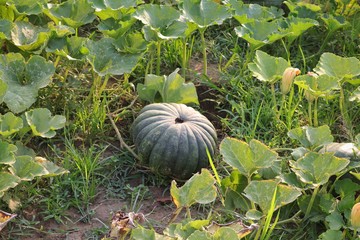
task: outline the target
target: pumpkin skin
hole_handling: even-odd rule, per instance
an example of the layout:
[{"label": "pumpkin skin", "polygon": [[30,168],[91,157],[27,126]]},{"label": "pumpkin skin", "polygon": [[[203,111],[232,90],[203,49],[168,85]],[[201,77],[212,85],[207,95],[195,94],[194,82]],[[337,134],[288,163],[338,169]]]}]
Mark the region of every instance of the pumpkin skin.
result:
[{"label": "pumpkin skin", "polygon": [[169,103],[154,103],[146,106],[142,109],[131,127],[131,131],[136,150],[142,162],[148,165],[156,172],[179,179],[186,179],[191,178],[192,174],[209,165],[208,157],[205,149],[208,148],[210,155],[213,156],[216,148],[216,143],[217,137],[215,128],[207,118],[194,109],[183,104]]}]

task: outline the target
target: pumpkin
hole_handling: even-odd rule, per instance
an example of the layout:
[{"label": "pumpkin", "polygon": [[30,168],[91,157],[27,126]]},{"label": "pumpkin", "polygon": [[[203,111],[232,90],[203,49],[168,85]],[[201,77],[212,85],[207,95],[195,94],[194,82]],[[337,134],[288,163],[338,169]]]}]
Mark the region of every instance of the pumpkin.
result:
[{"label": "pumpkin", "polygon": [[207,118],[199,112],[194,109],[183,104],[171,103],[154,103],[146,106],[142,109],[131,127],[131,131],[136,150],[142,162],[150,166],[152,170],[158,173],[180,179],[187,179],[202,168],[207,167],[209,162],[206,151],[206,147],[212,157],[216,148],[216,143],[217,137],[215,128]]}]

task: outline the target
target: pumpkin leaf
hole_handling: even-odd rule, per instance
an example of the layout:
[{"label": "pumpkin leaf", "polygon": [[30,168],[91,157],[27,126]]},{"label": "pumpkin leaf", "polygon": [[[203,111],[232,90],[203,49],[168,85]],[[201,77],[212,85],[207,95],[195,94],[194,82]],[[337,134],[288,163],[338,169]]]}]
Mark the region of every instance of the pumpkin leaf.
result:
[{"label": "pumpkin leaf", "polygon": [[132,53],[134,54],[144,52],[147,48],[147,42],[144,38],[142,34],[138,32],[132,32],[134,33],[129,33],[124,35],[120,37],[115,40],[114,45],[119,52],[128,53]]},{"label": "pumpkin leaf", "polygon": [[353,101],[360,102],[360,86],[356,88],[351,94],[349,98],[349,101]]},{"label": "pumpkin leaf", "polygon": [[103,10],[108,8],[114,10],[118,10],[122,8],[127,8],[136,7],[137,5],[137,1],[135,0],[88,0],[88,2],[92,4],[94,8],[98,11],[99,10]]},{"label": "pumpkin leaf", "polygon": [[287,40],[288,38],[289,43],[293,42],[295,39],[301,35],[307,30],[312,27],[317,26],[320,24],[315,20],[307,18],[300,18],[292,17],[288,17],[283,23],[285,29],[289,32],[286,36]]},{"label": "pumpkin leaf", "polygon": [[321,75],[326,74],[330,76],[335,77],[340,80],[346,78],[351,79],[359,75],[360,75],[360,60],[359,60],[355,57],[341,57],[336,55],[332,53],[323,53],[320,58],[320,60],[314,70],[317,74]]},{"label": "pumpkin leaf", "polygon": [[15,161],[15,152],[17,151],[17,147],[15,145],[4,142],[0,140],[0,164],[8,164],[6,165],[13,164]]},{"label": "pumpkin leaf", "polygon": [[248,67],[251,72],[252,72],[254,77],[261,81],[268,82],[272,84],[281,79],[284,72],[286,68],[290,67],[290,64],[284,59],[280,57],[275,57],[271,56],[263,51],[257,50],[255,54],[256,56],[254,62],[249,64]]},{"label": "pumpkin leaf", "polygon": [[330,215],[326,216],[325,220],[329,225],[330,229],[335,230],[339,230],[344,226],[346,225],[342,216],[338,211],[333,211]]},{"label": "pumpkin leaf", "polygon": [[125,73],[130,73],[134,69],[138,62],[138,61],[142,54],[141,53],[133,54],[118,52],[114,44],[115,39],[105,37],[97,41],[88,40],[86,43],[89,53],[87,56],[87,59],[92,66],[95,72],[101,76],[104,76],[108,74],[117,75],[121,75]]},{"label": "pumpkin leaf", "polygon": [[350,24],[345,18],[344,16],[335,16],[331,14],[323,14],[321,17],[321,18],[330,32],[334,32],[342,28],[348,27]]},{"label": "pumpkin leaf", "polygon": [[45,175],[50,173],[40,164],[34,161],[32,157],[27,155],[22,155],[24,156],[17,156],[15,162],[10,165],[12,166],[8,169],[12,174],[17,176],[23,181],[30,181],[35,178],[35,177]]},{"label": "pumpkin leaf", "polygon": [[55,130],[62,128],[65,126],[66,118],[63,116],[59,115],[51,116],[51,112],[48,109],[44,108],[38,108],[25,112],[25,114],[27,122],[31,128],[34,135],[36,136],[40,136],[46,138],[51,138],[55,136],[56,134]]},{"label": "pumpkin leaf", "polygon": [[234,17],[239,23],[243,24],[251,22],[260,21],[270,21],[274,19],[279,18],[284,14],[283,10],[275,7],[274,6],[268,7],[262,6],[258,4],[244,4],[243,2],[235,0],[228,1],[234,10],[233,18]]},{"label": "pumpkin leaf", "polygon": [[202,169],[201,173],[197,173],[192,176],[182,187],[178,188],[174,179],[171,184],[170,192],[174,202],[177,208],[189,207],[196,203],[205,204],[213,202],[216,198],[217,194],[216,188],[214,185],[216,181],[209,171],[206,169]]},{"label": "pumpkin leaf", "polygon": [[0,35],[0,40],[5,39],[10,40],[11,38],[11,32],[13,25],[14,24],[10,21],[6,19],[0,19],[0,30],[1,28]]},{"label": "pumpkin leaf", "polygon": [[59,4],[47,5],[51,7],[48,9],[44,9],[44,13],[50,17],[58,26],[62,22],[69,26],[73,27],[74,29],[78,28],[83,25],[90,23],[96,18],[95,13],[94,15],[95,10],[87,0],[69,0]]},{"label": "pumpkin leaf", "polygon": [[198,239],[205,240],[211,240],[214,238],[211,238],[210,234],[208,232],[204,231],[197,230],[195,231],[187,238],[185,239],[190,240],[200,240]]},{"label": "pumpkin leaf", "polygon": [[314,152],[308,152],[305,156],[301,158],[296,161],[290,161],[291,168],[293,172],[297,175],[302,182],[313,185],[315,187],[325,184],[331,176],[336,174],[343,170],[350,162],[348,159],[342,158],[338,158],[333,155],[333,153],[326,153],[322,154]]},{"label": "pumpkin leaf", "polygon": [[227,137],[221,142],[220,147],[220,152],[223,157],[223,160],[231,166],[239,170],[241,174],[250,177],[256,170],[271,167],[274,162],[277,158],[277,153],[269,149],[267,146],[256,140],[251,140],[249,144],[245,142],[232,138]]},{"label": "pumpkin leaf", "polygon": [[10,53],[6,55],[0,55],[0,79],[7,84],[7,90],[4,97],[4,101],[12,112],[17,113],[24,111],[32,105],[36,100],[40,88],[47,86],[50,82],[51,78],[55,71],[55,69],[52,63],[47,61],[42,57],[35,55],[30,57],[27,63],[21,54],[17,53]]},{"label": "pumpkin leaf", "polygon": [[341,230],[337,230],[329,229],[327,231],[323,233],[319,236],[319,240],[337,240],[342,238],[343,232]]},{"label": "pumpkin leaf", "polygon": [[87,51],[87,49],[85,46],[86,38],[73,36],[71,37],[51,39],[50,39],[46,49],[47,52],[52,52],[60,56],[66,57],[67,59],[72,60],[80,60],[84,58]]},{"label": "pumpkin leaf", "polygon": [[180,12],[174,8],[170,6],[164,5],[146,4],[138,7],[134,15],[133,15],[136,19],[140,20],[143,24],[149,26],[151,30],[155,31],[157,35],[160,39],[166,39],[177,38],[183,35],[187,27],[186,23],[179,20],[180,16]]},{"label": "pumpkin leaf", "polygon": [[7,137],[23,128],[23,121],[20,117],[16,117],[12,112],[9,112],[4,115],[0,115],[0,135]]},{"label": "pumpkin leaf", "polygon": [[16,10],[20,13],[28,15],[37,15],[41,13],[42,13],[42,7],[48,2],[44,0],[35,1],[29,0],[9,0],[11,1],[7,1],[7,3],[12,5],[15,6]]},{"label": "pumpkin leaf", "polygon": [[35,162],[40,164],[41,165],[46,169],[48,173],[44,175],[41,176],[43,177],[52,177],[60,175],[67,173],[69,173],[69,171],[63,168],[62,168],[42,157],[35,157],[34,160]]},{"label": "pumpkin leaf", "polygon": [[244,191],[246,197],[257,204],[258,204],[265,216],[270,209],[272,200],[275,189],[276,193],[274,211],[280,207],[290,203],[296,200],[301,194],[300,190],[290,186],[284,184],[280,184],[274,180],[263,180],[257,181],[253,180],[255,181],[251,181]]},{"label": "pumpkin leaf", "polygon": [[36,26],[28,22],[20,21],[15,21],[12,28],[11,33],[11,37],[13,44],[19,48],[24,51],[32,51],[36,53],[40,53],[44,49],[49,38],[51,33],[51,31],[47,28]]},{"label": "pumpkin leaf", "polygon": [[252,50],[258,49],[267,44],[270,44],[280,39],[289,34],[290,33],[286,29],[282,29],[280,25],[282,23],[280,19],[268,22],[264,21],[258,21],[246,23],[241,26],[235,28],[235,33],[240,37],[249,42],[250,46]]},{"label": "pumpkin leaf", "polygon": [[[141,99],[151,102],[166,102],[181,103],[185,104],[192,103],[199,104],[196,89],[193,83],[185,83],[185,80],[177,73],[180,69],[176,69],[175,71],[168,76],[159,76],[151,74],[146,75],[144,84],[139,83],[137,86],[137,91]],[[159,94],[162,99],[156,99]]]},{"label": "pumpkin leaf", "polygon": [[324,145],[333,142],[334,139],[331,133],[329,126],[325,125],[318,127],[314,127],[306,126],[293,129],[288,132],[288,136],[292,139],[299,141],[303,147],[311,149],[314,149],[322,145]]},{"label": "pumpkin leaf", "polygon": [[5,192],[9,189],[14,187],[17,186],[20,181],[20,178],[14,175],[7,172],[0,172],[0,197],[2,196],[4,192]]},{"label": "pumpkin leaf", "polygon": [[201,28],[205,28],[209,26],[217,24],[220,25],[226,19],[231,17],[231,14],[228,8],[224,5],[222,5],[212,0],[183,0],[183,11],[184,17],[190,21],[195,23]]},{"label": "pumpkin leaf", "polygon": [[298,76],[294,79],[294,83],[300,87],[304,89],[309,91],[313,96],[318,97],[322,97],[327,98],[334,94],[334,91],[340,89],[339,83],[337,78],[327,75],[323,75],[317,76],[306,74],[308,75],[302,75]]}]

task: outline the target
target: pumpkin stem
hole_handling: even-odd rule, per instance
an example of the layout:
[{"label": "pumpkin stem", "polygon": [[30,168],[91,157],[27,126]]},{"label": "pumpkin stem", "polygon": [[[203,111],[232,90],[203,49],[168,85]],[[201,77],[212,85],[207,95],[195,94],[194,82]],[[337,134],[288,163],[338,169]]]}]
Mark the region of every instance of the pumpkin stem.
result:
[{"label": "pumpkin stem", "polygon": [[175,124],[179,123],[183,123],[184,121],[184,120],[178,117],[178,118],[175,119]]}]

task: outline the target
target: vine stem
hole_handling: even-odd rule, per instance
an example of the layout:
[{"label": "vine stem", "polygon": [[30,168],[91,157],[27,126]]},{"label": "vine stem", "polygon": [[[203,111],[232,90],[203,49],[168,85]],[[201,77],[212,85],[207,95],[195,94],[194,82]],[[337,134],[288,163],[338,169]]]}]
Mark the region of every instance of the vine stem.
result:
[{"label": "vine stem", "polygon": [[201,28],[199,29],[202,45],[203,61],[203,74],[206,75],[207,75],[207,60],[206,45],[204,33],[205,33],[206,28]]},{"label": "vine stem", "polygon": [[314,103],[314,127],[317,127],[318,125],[318,98],[315,98]]},{"label": "vine stem", "polygon": [[160,73],[161,57],[161,48],[162,42],[160,41],[158,41],[156,47],[157,45],[157,55],[156,70],[156,75],[158,75],[159,77]]},{"label": "vine stem", "polygon": [[315,188],[312,195],[308,206],[306,210],[304,219],[306,219],[309,215],[311,211],[313,205],[317,194],[319,190],[319,186]]},{"label": "vine stem", "polygon": [[112,117],[111,114],[107,114],[108,117],[116,133],[117,137],[120,142],[120,148],[126,147],[125,148],[138,160],[140,160],[139,156],[126,144],[121,135],[119,130],[116,125],[115,122]]},{"label": "vine stem", "polygon": [[312,115],[312,102],[310,101],[308,101],[308,109],[309,121],[309,125],[312,126],[313,126]]}]

